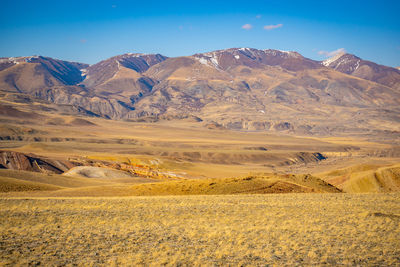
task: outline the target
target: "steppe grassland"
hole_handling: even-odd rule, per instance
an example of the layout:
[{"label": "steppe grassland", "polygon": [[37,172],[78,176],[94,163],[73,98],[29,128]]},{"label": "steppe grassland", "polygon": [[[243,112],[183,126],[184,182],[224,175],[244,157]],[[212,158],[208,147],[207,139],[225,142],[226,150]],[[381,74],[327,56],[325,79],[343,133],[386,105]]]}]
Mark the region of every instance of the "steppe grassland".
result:
[{"label": "steppe grassland", "polygon": [[284,194],[278,195],[133,197],[127,198],[66,198],[0,199],[0,236],[0,265],[22,265],[31,264],[56,265],[75,264],[88,266],[101,264],[110,265],[124,264],[129,265],[262,265],[266,264],[289,265],[355,265],[394,266],[400,264],[400,194]]},{"label": "steppe grassland", "polygon": [[[95,118],[86,119],[94,125],[73,126],[65,124],[55,125],[29,125],[36,129],[41,129],[31,137],[39,137],[43,141],[1,141],[0,146],[11,150],[55,158],[65,159],[71,157],[81,156],[104,160],[127,158],[148,162],[160,159],[160,165],[156,168],[179,173],[183,173],[192,178],[216,178],[235,177],[255,172],[317,173],[358,164],[371,163],[377,161],[381,164],[393,164],[393,160],[385,158],[366,158],[361,155],[367,150],[382,149],[385,145],[349,138],[345,139],[311,138],[272,135],[260,132],[244,132],[224,130],[208,130],[200,123],[172,121],[152,123],[146,123],[114,121]],[[291,167],[281,163],[291,158],[300,151],[313,152],[320,152],[330,158],[317,164],[297,164]],[[351,157],[342,154],[349,154],[344,149],[352,146],[360,146],[360,151],[353,151]],[[249,149],[249,148],[265,147],[267,151]],[[72,120],[73,118],[56,117],[66,121]],[[50,141],[54,139],[66,139],[70,141]],[[361,156],[354,155],[359,152]],[[397,158],[394,163],[398,162]]]}]

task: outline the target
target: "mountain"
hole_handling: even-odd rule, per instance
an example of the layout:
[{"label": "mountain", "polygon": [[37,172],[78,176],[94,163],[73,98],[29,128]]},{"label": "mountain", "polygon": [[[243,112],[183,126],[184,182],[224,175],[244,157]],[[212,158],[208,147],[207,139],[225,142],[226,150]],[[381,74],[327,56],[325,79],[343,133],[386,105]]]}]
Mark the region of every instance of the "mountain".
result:
[{"label": "mountain", "polygon": [[131,110],[135,108],[131,107],[134,102],[145,94],[150,92],[157,81],[143,75],[144,72],[154,65],[164,61],[167,57],[157,54],[137,54],[130,53],[113,57],[90,66],[88,68],[84,69],[82,75],[84,75],[85,79],[82,83],[85,87],[93,89],[93,92],[101,96],[108,97],[111,95],[118,100],[120,104]]},{"label": "mountain", "polygon": [[130,109],[119,103],[116,99],[112,99],[96,94],[92,89],[80,84],[85,78],[84,70],[90,66],[86,64],[64,61],[42,56],[35,56],[31,57],[3,58],[0,61],[2,70],[0,72],[0,89],[6,92],[23,93],[58,104],[63,104],[74,105],[90,111],[101,117],[116,118],[120,117]]},{"label": "mountain", "polygon": [[161,62],[168,58],[159,54],[137,54],[130,53],[126,54],[113,57],[90,66],[82,71],[85,78],[83,84],[88,87],[93,87],[93,88],[101,86],[107,87],[107,84],[114,80],[127,79],[132,79],[143,76],[141,74],[147,70],[152,66]]},{"label": "mountain", "polygon": [[398,70],[362,60],[352,55],[346,54],[321,62],[306,58],[295,52],[275,50],[260,50],[249,48],[232,48],[182,57],[168,58],[158,54],[126,54],[113,57],[90,66],[83,64],[64,61],[43,57],[15,58],[3,58],[0,62],[0,89],[7,92],[24,93],[53,103],[76,106],[94,115],[115,119],[142,120],[153,121],[163,119],[169,120],[188,119],[202,123],[207,127],[226,128],[240,130],[275,131],[305,135],[358,134],[378,135],[390,139],[398,133],[400,122],[400,77]]},{"label": "mountain", "polygon": [[249,48],[233,48],[231,49],[220,50],[212,52],[199,54],[195,54],[194,58],[203,64],[210,65],[222,70],[226,71],[236,66],[246,66],[252,68],[259,68],[263,66],[279,66],[287,70],[296,71],[307,69],[313,69],[321,67],[317,62],[303,57],[299,53],[286,51],[268,49],[266,50],[261,50]]},{"label": "mountain", "polygon": [[377,64],[373,62],[364,60],[354,55],[349,54],[345,53],[341,53],[322,62],[323,65],[338,71],[361,78],[379,83],[393,88],[400,89],[400,73],[399,69],[389,67]]},{"label": "mountain", "polygon": [[[305,58],[294,52],[285,52],[274,50],[261,50],[241,48],[222,50],[186,57],[170,58],[150,68],[145,74],[158,82],[149,95],[139,100],[135,105],[136,110],[127,114],[127,118],[167,115],[180,117],[184,114],[193,114],[206,121],[213,121],[225,127],[234,129],[283,131],[287,132],[328,134],[335,132],[343,132],[344,128],[358,131],[360,127],[367,129],[376,127],[366,122],[380,116],[385,120],[399,119],[398,113],[389,111],[381,115],[383,109],[392,106],[396,108],[400,100],[398,90],[339,72],[325,67],[318,62]],[[360,111],[369,109],[366,113]]]},{"label": "mountain", "polygon": [[[23,68],[29,66],[29,68],[34,70],[34,75],[43,77],[42,85],[46,86],[63,85],[73,85],[79,83],[84,79],[81,75],[81,70],[89,65],[86,64],[59,60],[41,56],[33,56],[31,57],[5,58],[0,59],[0,71],[7,70],[5,71],[17,70],[19,77],[9,74],[6,79],[9,85],[17,90],[19,85],[18,78],[25,75],[24,71],[27,71]],[[26,87],[22,83],[21,87]]]}]

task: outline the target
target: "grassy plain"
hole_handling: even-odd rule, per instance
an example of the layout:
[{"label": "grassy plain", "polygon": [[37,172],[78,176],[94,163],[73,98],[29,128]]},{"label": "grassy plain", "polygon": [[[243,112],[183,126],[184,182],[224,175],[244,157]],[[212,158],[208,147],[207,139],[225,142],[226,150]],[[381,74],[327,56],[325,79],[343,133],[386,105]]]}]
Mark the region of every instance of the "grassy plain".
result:
[{"label": "grassy plain", "polygon": [[191,265],[222,265],[261,266],[268,265],[288,266],[305,265],[344,265],[395,266],[400,264],[400,227],[400,194],[291,194],[269,195],[183,196],[109,198],[53,198],[0,199],[0,265],[74,265],[85,266],[108,265],[174,266]]},{"label": "grassy plain", "polygon": [[[25,153],[32,153],[52,159],[79,161],[82,165],[112,168],[116,165],[122,165],[134,168],[141,168],[141,178],[132,179],[120,177],[121,179],[106,177],[99,179],[80,177],[76,171],[70,177],[42,175],[33,176],[22,172],[11,177],[4,173],[0,173],[2,187],[1,192],[21,191],[25,188],[36,188],[29,191],[50,191],[42,196],[114,196],[169,194],[209,194],[222,192],[232,194],[238,191],[225,189],[216,190],[215,186],[200,190],[196,180],[207,180],[202,183],[213,183],[206,179],[230,179],[241,178],[261,173],[279,179],[286,174],[313,174],[347,192],[377,192],[398,191],[400,187],[400,176],[399,167],[394,168],[391,177],[395,182],[384,183],[396,190],[384,190],[374,174],[378,168],[391,168],[400,161],[400,156],[396,144],[353,137],[304,137],[285,135],[275,135],[262,132],[245,132],[222,129],[208,129],[200,122],[172,121],[163,121],[152,123],[107,120],[99,118],[78,118],[58,114],[41,121],[33,121],[29,124],[18,120],[1,125],[2,137],[0,148]],[[151,185],[152,189],[143,191],[150,185],[138,186],[134,191],[129,187],[137,184],[162,181],[170,182],[172,180],[187,180],[187,189],[179,185],[175,191],[170,184],[165,184],[166,189],[159,189],[160,185]],[[368,173],[363,173],[364,166],[377,166]],[[255,193],[268,192],[253,186],[250,192]],[[350,168],[351,172],[335,172],[339,169]],[[152,170],[156,175],[146,175]],[[37,182],[36,186],[25,182]],[[28,195],[31,193],[20,193],[16,195]],[[47,188],[43,183],[53,186]],[[291,192],[301,192],[297,189]],[[41,195],[35,192],[35,196]],[[23,186],[21,180],[25,181]]]},{"label": "grassy plain", "polygon": [[[0,148],[27,153],[33,153],[54,158],[62,158],[87,157],[93,159],[123,162],[127,159],[150,165],[157,164],[159,168],[184,174],[189,178],[218,178],[235,177],[253,172],[312,173],[322,172],[358,164],[393,164],[399,162],[399,156],[372,156],[374,152],[393,149],[393,144],[369,141],[362,138],[339,138],[299,137],[287,135],[275,135],[262,132],[244,132],[219,129],[206,129],[202,123],[174,121],[164,121],[156,123],[144,123],[108,120],[96,118],[85,118],[90,124],[76,126],[69,123],[74,117],[62,116],[57,116],[47,121],[58,121],[56,125],[45,121],[32,123],[27,126],[16,123],[3,125],[4,129],[0,129],[3,133],[9,132],[6,137],[11,136],[11,140],[0,141]],[[327,156],[327,160],[317,162],[313,159],[311,154],[317,152]]]},{"label": "grassy plain", "polygon": [[[29,172],[17,170],[0,170],[0,265],[75,265],[84,266],[113,265],[207,265],[290,265],[356,265],[389,266],[400,265],[400,194],[395,192],[400,190],[399,144],[387,139],[374,140],[358,136],[330,137],[276,135],[263,132],[245,132],[222,129],[209,129],[203,122],[163,121],[153,123],[107,120],[99,118],[75,117],[59,113],[53,114],[35,109],[41,116],[30,119],[24,115],[0,118],[0,149],[35,154],[47,159],[77,161],[82,167],[68,171],[68,175]],[[379,192],[382,194],[340,194],[338,188],[346,192]],[[31,106],[14,104],[29,114]],[[129,171],[133,168],[136,172],[119,176],[120,171]]]}]

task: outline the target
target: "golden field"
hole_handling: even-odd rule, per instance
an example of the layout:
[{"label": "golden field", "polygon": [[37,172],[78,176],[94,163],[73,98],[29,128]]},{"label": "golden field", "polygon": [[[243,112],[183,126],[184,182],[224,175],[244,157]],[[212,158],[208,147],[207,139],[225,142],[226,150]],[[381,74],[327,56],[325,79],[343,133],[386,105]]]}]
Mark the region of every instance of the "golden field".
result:
[{"label": "golden field", "polygon": [[197,196],[124,197],[115,198],[4,198],[0,200],[0,236],[0,265],[95,266],[104,265],[175,266],[212,265],[257,266],[274,265],[278,266],[333,265],[395,266],[400,264],[400,194],[300,194]]},{"label": "golden field", "polygon": [[[400,163],[399,144],[385,135],[377,139],[360,135],[326,136],[298,136],[281,133],[234,131],[223,128],[210,128],[206,123],[180,120],[149,122],[118,121],[45,112],[43,104],[30,105],[5,102],[20,110],[21,114],[17,119],[14,109],[4,109],[0,119],[0,169],[0,187],[0,265],[91,266],[135,265],[150,266],[220,266],[224,265],[241,266],[287,266],[342,265],[393,266],[400,265]],[[39,118],[27,117],[34,111]],[[63,170],[55,173],[54,166]]]}]

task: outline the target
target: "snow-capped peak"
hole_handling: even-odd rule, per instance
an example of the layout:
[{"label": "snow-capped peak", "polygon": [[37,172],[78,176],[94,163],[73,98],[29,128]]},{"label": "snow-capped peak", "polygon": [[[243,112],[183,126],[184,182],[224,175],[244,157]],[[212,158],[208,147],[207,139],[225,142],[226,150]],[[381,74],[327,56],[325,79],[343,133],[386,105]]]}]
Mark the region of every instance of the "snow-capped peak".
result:
[{"label": "snow-capped peak", "polygon": [[33,59],[37,59],[41,56],[35,55],[34,56],[20,57],[14,57],[0,58],[0,63],[6,63],[4,62],[12,63],[16,65],[18,64],[28,62],[26,63],[31,63]]},{"label": "snow-capped peak", "polygon": [[146,56],[150,54],[140,53],[125,53],[127,54],[123,54],[122,57],[137,57]]},{"label": "snow-capped peak", "polygon": [[322,63],[324,66],[328,66],[332,63],[337,60],[344,55],[345,55],[345,52],[341,52],[339,53],[334,56],[323,61]]}]

